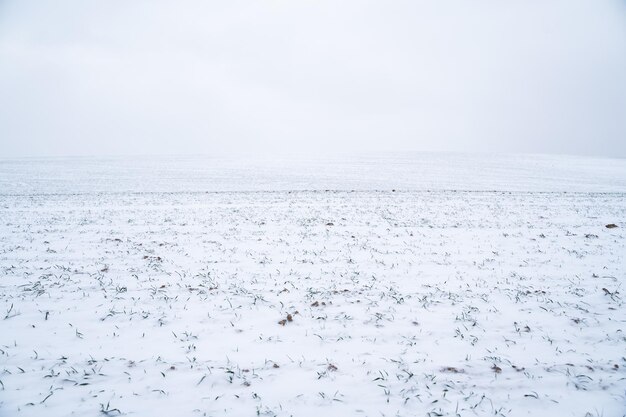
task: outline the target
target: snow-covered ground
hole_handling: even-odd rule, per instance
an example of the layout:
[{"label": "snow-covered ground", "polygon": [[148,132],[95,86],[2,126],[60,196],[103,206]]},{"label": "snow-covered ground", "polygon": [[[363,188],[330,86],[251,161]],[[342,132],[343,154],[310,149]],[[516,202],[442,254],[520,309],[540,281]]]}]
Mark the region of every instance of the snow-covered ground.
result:
[{"label": "snow-covered ground", "polygon": [[622,416],[626,414],[626,308],[623,301],[626,276],[626,161],[577,158],[446,155],[433,155],[323,162],[238,163],[198,158],[15,160],[0,160],[0,416],[187,416],[383,416],[500,415],[509,416]]},{"label": "snow-covered ground", "polygon": [[405,153],[407,154],[306,156],[300,155],[267,156],[263,155],[233,158],[207,157],[160,157],[20,159],[0,160],[0,194],[15,194],[119,192],[290,191],[297,190],[404,190],[537,191],[600,192],[626,192],[626,160],[616,159],[545,155],[503,155],[448,153]]}]

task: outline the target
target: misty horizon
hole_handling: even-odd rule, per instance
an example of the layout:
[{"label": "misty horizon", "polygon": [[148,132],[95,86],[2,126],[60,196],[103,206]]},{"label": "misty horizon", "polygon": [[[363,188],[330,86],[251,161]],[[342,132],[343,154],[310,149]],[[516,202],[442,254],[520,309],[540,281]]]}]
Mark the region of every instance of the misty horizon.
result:
[{"label": "misty horizon", "polygon": [[544,2],[519,1],[500,3],[487,0],[472,2],[328,2],[239,1],[221,5],[190,0],[183,2],[37,2],[0,2],[0,158],[62,156],[173,155],[265,153],[444,152],[480,152],[626,157],[626,4],[620,0],[594,2],[555,0]]}]

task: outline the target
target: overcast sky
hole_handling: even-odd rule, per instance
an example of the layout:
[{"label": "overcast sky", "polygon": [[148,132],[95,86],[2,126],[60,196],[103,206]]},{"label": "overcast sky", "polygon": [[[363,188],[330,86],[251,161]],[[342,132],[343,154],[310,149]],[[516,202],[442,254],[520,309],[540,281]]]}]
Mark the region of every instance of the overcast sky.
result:
[{"label": "overcast sky", "polygon": [[0,157],[64,155],[173,154],[276,151],[332,152],[371,151],[475,151],[556,153],[626,157],[626,0],[395,0],[391,1],[343,0],[170,1],[146,0],[69,1],[57,0],[0,0]]}]

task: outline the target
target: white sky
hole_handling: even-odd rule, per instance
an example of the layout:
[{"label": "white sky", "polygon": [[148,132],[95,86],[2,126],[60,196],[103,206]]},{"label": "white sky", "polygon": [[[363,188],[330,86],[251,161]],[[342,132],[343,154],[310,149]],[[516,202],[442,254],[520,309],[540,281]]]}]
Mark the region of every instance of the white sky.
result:
[{"label": "white sky", "polygon": [[0,0],[0,157],[66,155],[169,154],[294,151],[315,152],[386,151],[479,151],[556,153],[626,157],[626,0],[397,0],[385,1],[349,0],[183,1],[135,0],[79,1],[47,0]]}]

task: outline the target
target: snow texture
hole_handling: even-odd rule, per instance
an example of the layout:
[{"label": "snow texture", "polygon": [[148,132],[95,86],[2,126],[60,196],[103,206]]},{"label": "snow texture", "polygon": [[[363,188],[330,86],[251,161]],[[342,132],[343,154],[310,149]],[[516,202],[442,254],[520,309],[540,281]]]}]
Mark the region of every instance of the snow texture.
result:
[{"label": "snow texture", "polygon": [[[223,161],[207,168],[197,159],[94,160],[0,161],[0,416],[205,416],[458,416],[623,416],[626,412],[626,310],[623,302],[625,273],[626,161],[551,157],[419,156],[427,166],[417,167],[406,158],[344,164],[282,162],[255,177],[254,166],[242,163],[239,177],[230,177]],[[438,167],[443,160],[466,168]]]}]

